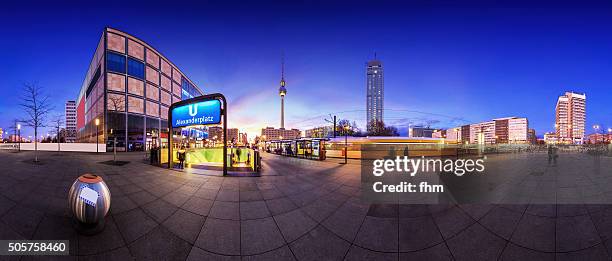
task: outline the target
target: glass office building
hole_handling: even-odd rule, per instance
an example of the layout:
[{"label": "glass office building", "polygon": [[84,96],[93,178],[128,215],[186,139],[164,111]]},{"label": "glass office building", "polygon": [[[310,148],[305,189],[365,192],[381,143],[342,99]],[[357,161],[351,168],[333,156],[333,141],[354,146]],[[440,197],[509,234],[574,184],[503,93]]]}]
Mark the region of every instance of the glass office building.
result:
[{"label": "glass office building", "polygon": [[[171,104],[186,99],[202,95],[203,91],[184,75],[177,66],[145,42],[124,32],[111,28],[105,28],[103,32],[84,80],[77,101],[77,142],[90,143],[106,143],[108,152],[112,150],[115,143],[118,151],[142,151],[154,146],[165,146],[169,137],[167,125],[168,111]],[[100,125],[95,124],[97,118]]]}]

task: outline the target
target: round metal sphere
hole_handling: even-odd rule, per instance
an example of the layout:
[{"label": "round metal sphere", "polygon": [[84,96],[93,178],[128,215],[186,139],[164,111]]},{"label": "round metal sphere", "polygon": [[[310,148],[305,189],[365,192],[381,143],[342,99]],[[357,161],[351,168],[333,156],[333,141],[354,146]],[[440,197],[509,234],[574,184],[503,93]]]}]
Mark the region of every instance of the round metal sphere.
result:
[{"label": "round metal sphere", "polygon": [[69,203],[73,216],[82,223],[87,224],[96,224],[104,219],[110,208],[111,200],[111,194],[106,184],[99,175],[85,174],[75,180],[69,192]]}]

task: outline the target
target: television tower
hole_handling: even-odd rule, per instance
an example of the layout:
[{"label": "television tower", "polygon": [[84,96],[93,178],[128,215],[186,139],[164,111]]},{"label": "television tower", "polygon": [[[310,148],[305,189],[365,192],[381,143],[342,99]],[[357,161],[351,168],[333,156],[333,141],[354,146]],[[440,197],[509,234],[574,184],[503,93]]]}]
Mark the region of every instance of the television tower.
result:
[{"label": "television tower", "polygon": [[281,100],[281,117],[280,128],[284,130],[284,98],[287,92],[286,87],[285,89],[284,70],[284,54],[283,52],[281,59],[281,79],[280,84],[279,93]]}]

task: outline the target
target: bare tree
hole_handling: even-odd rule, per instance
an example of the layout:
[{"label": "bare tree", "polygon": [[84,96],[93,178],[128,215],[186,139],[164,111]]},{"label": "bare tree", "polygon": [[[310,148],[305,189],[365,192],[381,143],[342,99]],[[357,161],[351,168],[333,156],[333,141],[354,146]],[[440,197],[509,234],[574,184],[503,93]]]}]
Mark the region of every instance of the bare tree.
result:
[{"label": "bare tree", "polygon": [[[122,111],[125,110],[125,97],[120,95],[116,95],[110,94],[108,96],[108,105],[110,110],[118,111]],[[113,129],[111,127],[110,132],[111,136],[112,134],[113,140],[113,164],[116,164],[116,154],[117,140],[116,133],[113,133]]]},{"label": "bare tree", "polygon": [[26,119],[21,120],[26,125],[34,128],[35,156],[34,162],[38,162],[37,142],[36,137],[38,137],[38,128],[45,126],[46,122],[46,117],[48,113],[52,110],[52,107],[49,100],[49,96],[44,94],[41,87],[35,83],[25,83],[24,86],[24,93],[20,105],[25,111],[27,115]]},{"label": "bare tree", "polygon": [[58,114],[58,115],[55,116],[52,121],[52,127],[55,129],[56,139],[58,147],[58,154],[60,151],[60,129],[63,125],[64,124],[63,115]]}]

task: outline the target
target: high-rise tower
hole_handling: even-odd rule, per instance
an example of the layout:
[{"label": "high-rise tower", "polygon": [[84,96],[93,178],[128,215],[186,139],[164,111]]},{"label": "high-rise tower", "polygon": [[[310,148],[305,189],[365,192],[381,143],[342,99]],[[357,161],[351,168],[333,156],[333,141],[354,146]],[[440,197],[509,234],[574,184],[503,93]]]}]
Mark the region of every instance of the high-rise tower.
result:
[{"label": "high-rise tower", "polygon": [[281,117],[280,128],[283,129],[284,129],[284,98],[287,92],[286,87],[285,89],[284,70],[284,54],[281,59],[281,79],[280,84],[279,93],[281,100]]},{"label": "high-rise tower", "polygon": [[383,121],[384,101],[384,81],[383,74],[384,76],[383,67],[381,61],[377,59],[375,53],[374,60],[368,61],[366,70],[367,78],[366,86],[367,100],[367,123],[366,121],[368,131],[371,131],[371,127],[372,123],[379,121]]},{"label": "high-rise tower", "polygon": [[584,141],[586,114],[586,95],[572,92],[567,92],[563,95],[559,96],[556,106],[556,120],[555,125],[557,140],[562,143],[567,143],[582,144]]}]

